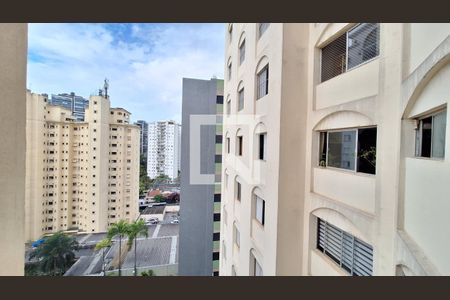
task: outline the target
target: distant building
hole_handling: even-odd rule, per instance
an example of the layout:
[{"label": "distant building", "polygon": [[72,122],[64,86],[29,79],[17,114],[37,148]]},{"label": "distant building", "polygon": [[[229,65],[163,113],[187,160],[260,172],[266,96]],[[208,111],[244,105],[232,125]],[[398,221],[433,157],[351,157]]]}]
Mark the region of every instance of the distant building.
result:
[{"label": "distant building", "polygon": [[145,159],[145,168],[147,168],[147,164],[148,146],[148,124],[146,121],[142,120],[139,120],[135,123],[141,128],[140,135],[140,156],[143,156]]},{"label": "distant building", "polygon": [[215,79],[207,80],[191,79],[183,78],[182,115],[182,125],[183,129],[181,149],[181,160],[182,170],[181,174],[180,227],[179,275],[210,276],[219,274],[220,219],[221,199],[221,187],[222,141],[222,125],[200,126],[200,168],[201,174],[213,174],[215,180],[210,184],[191,184],[190,172],[192,167],[190,146],[193,142],[189,134],[192,129],[190,119],[192,115],[218,115],[217,121],[220,125],[223,108],[223,80]]},{"label": "distant building", "polygon": [[91,96],[84,123],[76,120],[71,111],[61,106],[49,105],[47,97],[27,91],[26,103],[27,107],[26,116],[27,141],[26,146],[26,183],[25,206],[25,240],[34,240],[46,234],[58,231],[76,230],[82,232],[104,232],[111,224],[123,219],[132,222],[138,215],[139,181],[139,126],[129,124],[130,113],[122,108],[111,108],[109,99],[102,96]]},{"label": "distant building", "polygon": [[52,94],[48,101],[49,104],[54,105],[61,106],[71,111],[74,118],[79,121],[84,121],[85,117],[85,111],[89,104],[89,100],[84,98],[80,96],[75,95],[72,91],[70,94],[65,93],[56,95]]},{"label": "distant building", "polygon": [[150,178],[154,178],[160,175],[167,175],[170,179],[174,179],[178,177],[178,173],[180,169],[180,142],[181,126],[174,121],[159,121],[150,123],[148,127],[148,156],[147,173]]}]

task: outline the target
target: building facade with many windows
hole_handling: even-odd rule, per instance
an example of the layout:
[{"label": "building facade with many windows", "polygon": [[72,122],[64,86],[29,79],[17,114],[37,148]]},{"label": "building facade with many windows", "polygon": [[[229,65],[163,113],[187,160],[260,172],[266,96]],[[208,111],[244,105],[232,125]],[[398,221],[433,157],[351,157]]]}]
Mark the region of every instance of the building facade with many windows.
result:
[{"label": "building facade with many windows", "polygon": [[142,120],[137,120],[136,125],[140,127],[140,156],[145,162],[145,170],[147,169],[147,165],[148,145],[148,124],[146,121]]},{"label": "building facade with many windows", "polygon": [[73,118],[71,111],[59,106],[49,105],[47,97],[27,91],[27,140],[25,214],[25,236],[27,241],[36,239],[45,234],[58,231],[95,232],[105,232],[109,225],[123,219],[134,222],[138,215],[139,169],[139,126],[129,124],[130,113],[122,108],[110,108],[110,99],[100,96],[91,96],[84,123]]},{"label": "building facade with many windows", "polygon": [[[225,82],[225,94],[230,94],[224,111],[231,115],[224,118],[225,147],[223,168],[224,180],[222,213],[227,212],[228,218],[222,220],[225,249],[230,256],[221,255],[221,275],[231,275],[443,275],[450,275],[450,260],[445,252],[450,244],[450,223],[444,213],[450,208],[448,200],[450,171],[448,149],[449,133],[447,107],[450,95],[448,82],[450,78],[450,24],[321,23],[301,24],[230,24],[226,52],[226,71],[231,74]],[[242,111],[256,119],[261,114],[257,107],[267,99],[265,106],[273,106],[265,114],[265,137],[254,127],[252,136],[246,136],[243,126],[250,121],[241,119]],[[265,163],[271,166],[270,170],[249,171],[246,164],[255,164],[255,157],[266,157]],[[287,166],[282,161],[286,158],[298,171],[298,177],[289,177],[290,182],[280,179]],[[278,185],[284,190],[299,193],[285,197],[267,192]],[[280,239],[290,239],[291,253],[286,253],[278,246]],[[281,176],[264,185],[253,177],[269,178],[272,172]],[[297,152],[290,157],[273,151],[287,147]],[[277,120],[295,119],[289,126],[277,128],[283,121],[268,123],[270,118]],[[268,62],[267,73],[257,64],[265,55]],[[286,96],[291,94],[295,103],[288,112],[282,107],[291,103]],[[287,256],[292,266],[283,273],[282,262]],[[242,36],[245,36],[245,61],[241,63]],[[244,110],[239,102],[241,89],[244,93]],[[271,234],[273,242],[258,242]],[[280,140],[271,139],[272,131],[280,135]],[[282,230],[283,219],[293,217]],[[289,67],[292,73],[278,72]]]},{"label": "building facade with many windows", "polygon": [[84,121],[85,117],[85,111],[89,104],[89,100],[77,95],[73,92],[69,94],[65,93],[56,95],[54,94],[51,95],[51,98],[48,99],[49,104],[61,106],[71,111],[74,118],[79,121]]},{"label": "building facade with many windows", "polygon": [[153,179],[158,176],[163,175],[167,175],[170,179],[174,179],[178,177],[180,169],[180,150],[181,130],[181,126],[174,121],[160,121],[148,123],[148,152],[147,175]]}]

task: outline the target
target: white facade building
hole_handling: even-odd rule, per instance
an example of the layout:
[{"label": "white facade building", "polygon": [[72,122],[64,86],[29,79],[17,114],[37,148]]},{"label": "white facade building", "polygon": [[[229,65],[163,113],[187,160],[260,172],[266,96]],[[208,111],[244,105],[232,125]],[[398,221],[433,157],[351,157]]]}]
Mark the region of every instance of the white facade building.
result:
[{"label": "white facade building", "polygon": [[150,178],[154,178],[160,175],[166,175],[172,179],[177,178],[180,167],[180,148],[181,126],[174,121],[159,121],[155,122],[149,123],[148,132],[148,156],[147,173]]}]

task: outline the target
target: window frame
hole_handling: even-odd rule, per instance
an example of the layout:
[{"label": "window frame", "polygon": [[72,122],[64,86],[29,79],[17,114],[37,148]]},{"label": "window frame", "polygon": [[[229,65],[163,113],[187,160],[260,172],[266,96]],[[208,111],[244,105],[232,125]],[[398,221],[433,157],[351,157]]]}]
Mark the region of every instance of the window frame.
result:
[{"label": "window frame", "polygon": [[[325,166],[320,166],[321,158],[321,149],[319,149],[319,157],[318,166],[332,169],[344,171],[353,173],[358,174],[364,174],[368,175],[375,176],[377,169],[375,165],[375,172],[373,175],[372,173],[360,172],[358,170],[359,163],[358,162],[358,158],[359,132],[360,129],[368,129],[375,128],[377,131],[377,137],[378,135],[378,127],[373,125],[369,126],[356,127],[337,129],[323,130],[319,131],[319,136],[318,134],[319,142],[318,144],[320,148],[320,143],[321,133],[326,132],[326,149]],[[346,131],[356,131],[355,138],[355,146],[354,153],[355,158],[354,169],[348,169],[331,166],[328,165],[328,161],[329,155],[328,156],[329,146],[329,133],[336,132],[343,132]]]},{"label": "window frame", "polygon": [[240,67],[245,61],[246,55],[246,39],[244,38],[239,46],[239,63]]},{"label": "window frame", "polygon": [[[319,84],[327,81],[337,77],[372,61],[380,57],[381,47],[381,23],[375,23],[378,24],[378,42],[377,55],[354,66],[350,68],[348,67],[349,51],[348,47],[349,43],[349,33],[358,27],[367,24],[371,23],[357,23],[350,27],[343,33],[335,38],[331,41],[327,43],[319,49],[320,51],[320,65],[319,67],[320,71],[319,80],[320,78]],[[344,35],[345,35],[346,44],[345,47],[345,71],[339,74],[325,80],[322,80],[322,72],[323,62],[322,49],[334,42]]]},{"label": "window frame", "polygon": [[[242,86],[238,91],[238,95],[237,107],[237,111],[240,112],[240,111],[244,110],[245,106],[245,88]],[[241,106],[242,103],[242,108]],[[241,98],[242,96],[242,100]]]},{"label": "window frame", "polygon": [[[341,269],[352,276],[373,276],[374,258],[374,246],[360,239],[354,235],[325,220],[318,217],[316,219],[316,238],[315,249],[330,259]],[[370,272],[362,270],[370,274],[355,274],[355,265],[356,267],[355,257],[361,259],[361,261],[367,260],[371,260]],[[348,249],[344,250],[344,246],[347,241],[347,247],[350,247],[349,242],[351,243],[351,262],[349,262],[350,258]],[[364,247],[370,249],[371,253],[364,250],[365,254],[361,255],[361,250]],[[362,265],[360,261],[358,267],[361,272],[361,265],[367,270],[367,265]],[[328,240],[335,246],[328,247]],[[340,238],[340,244],[336,240]],[[323,229],[323,234],[321,234],[321,229]],[[372,254],[370,258],[367,254]],[[356,249],[360,249],[358,253]],[[336,257],[338,253],[340,257]],[[323,246],[319,243],[322,242]]]},{"label": "window frame", "polygon": [[[434,160],[441,161],[445,160],[446,150],[445,144],[445,140],[447,132],[445,129],[444,139],[444,150],[443,157],[433,156],[433,142],[434,132],[433,128],[434,120],[435,116],[444,113],[446,118],[445,127],[446,130],[447,125],[448,113],[447,106],[433,110],[432,112],[423,115],[415,119],[417,123],[415,135],[415,145],[414,156],[415,158],[430,159]],[[423,120],[427,119],[431,117],[431,129],[430,152],[430,156],[422,156],[423,128]]]},{"label": "window frame", "polygon": [[[256,74],[256,100],[263,98],[269,94],[269,63],[268,63],[263,67],[262,67],[260,71]],[[260,76],[262,76],[262,73],[265,72],[266,70],[266,78],[264,79],[265,83],[265,93],[264,95],[260,95],[260,87],[261,85],[260,80]]]},{"label": "window frame", "polygon": [[[264,227],[265,225],[265,215],[266,209],[265,200],[261,197],[256,194],[254,194],[255,212],[255,219],[260,225]],[[259,199],[262,203],[261,220],[259,219],[258,214],[258,201]]]},{"label": "window frame", "polygon": [[[267,161],[267,132],[262,132],[257,134],[258,136],[258,160],[265,161]],[[261,137],[263,138],[263,145],[262,143],[263,149],[263,151],[261,154]],[[262,154],[262,158],[261,155]]]},{"label": "window frame", "polygon": [[[258,39],[260,39],[264,34],[266,32],[270,25],[270,23],[258,23]],[[263,28],[263,30],[260,29]],[[268,25],[265,25],[266,24]]]}]

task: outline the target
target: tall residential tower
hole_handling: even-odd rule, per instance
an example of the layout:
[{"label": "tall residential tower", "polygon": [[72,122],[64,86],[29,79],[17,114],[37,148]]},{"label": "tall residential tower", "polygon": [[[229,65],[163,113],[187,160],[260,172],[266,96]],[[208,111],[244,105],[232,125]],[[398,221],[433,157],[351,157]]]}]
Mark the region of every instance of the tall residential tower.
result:
[{"label": "tall residential tower", "polygon": [[60,106],[51,105],[45,96],[32,93],[27,91],[27,132],[25,226],[26,240],[33,240],[47,233],[52,233],[57,231],[104,232],[109,225],[121,219],[132,221],[138,217],[139,167],[139,126],[129,124],[130,113],[122,108],[111,108],[109,99],[102,96],[91,96],[85,114],[85,122],[78,121],[72,116],[72,112]]},{"label": "tall residential tower", "polygon": [[174,121],[159,121],[150,123],[148,127],[148,155],[147,174],[151,179],[161,175],[166,175],[171,179],[177,179],[180,168],[180,150],[181,126]]}]

